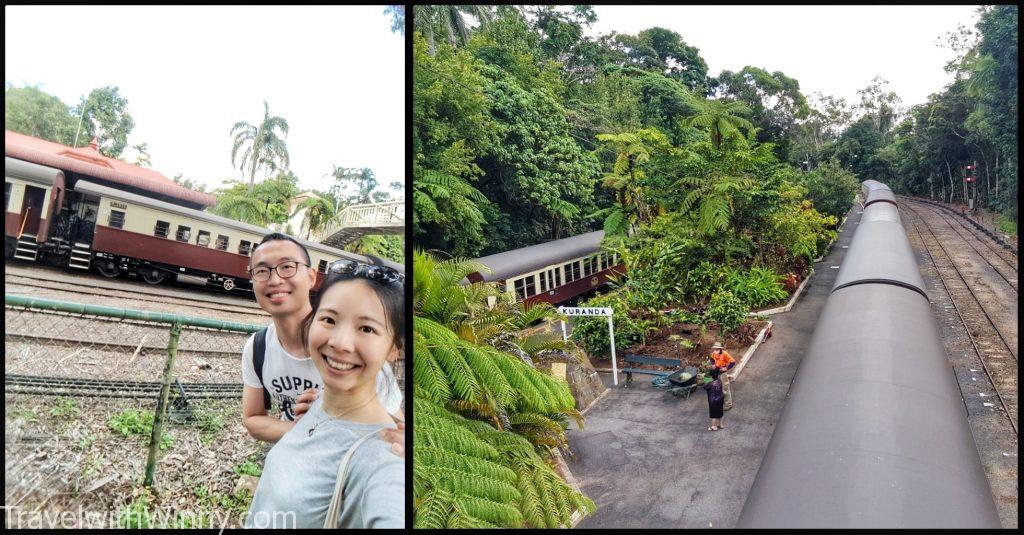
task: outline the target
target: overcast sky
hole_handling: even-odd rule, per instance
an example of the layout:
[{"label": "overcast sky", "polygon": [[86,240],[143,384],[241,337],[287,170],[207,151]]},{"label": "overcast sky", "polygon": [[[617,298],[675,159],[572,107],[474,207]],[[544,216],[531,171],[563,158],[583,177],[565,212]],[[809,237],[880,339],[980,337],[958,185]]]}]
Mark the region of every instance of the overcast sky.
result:
[{"label": "overcast sky", "polygon": [[[284,117],[291,126],[287,141],[292,166],[303,187],[324,189],[333,165],[372,168],[382,188],[405,179],[405,37],[391,31],[391,19],[382,6],[270,6],[124,7],[65,6],[49,7],[5,6],[5,80],[18,86],[32,84],[74,106],[92,89],[108,85],[118,86],[136,125],[129,137],[129,146],[146,141],[154,169],[170,178],[179,173],[217,188],[223,179],[243,177],[231,164],[231,126],[239,120],[258,125],[263,117],[263,99],[268,100],[271,114]],[[121,158],[132,162],[137,153],[129,147]]]},{"label": "overcast sky", "polygon": [[962,24],[972,28],[978,19],[975,6],[596,6],[597,21],[587,33],[591,36],[615,32],[634,35],[643,29],[658,26],[677,31],[688,45],[697,47],[709,68],[709,75],[717,75],[724,70],[736,72],[748,65],[762,68],[770,72],[779,71],[799,81],[801,91],[808,96],[815,92],[846,98],[849,105],[860,101],[856,91],[867,86],[876,74],[886,78],[905,106],[924,103],[930,93],[937,92],[952,79],[942,69],[953,56],[952,50],[936,46],[937,39]]}]

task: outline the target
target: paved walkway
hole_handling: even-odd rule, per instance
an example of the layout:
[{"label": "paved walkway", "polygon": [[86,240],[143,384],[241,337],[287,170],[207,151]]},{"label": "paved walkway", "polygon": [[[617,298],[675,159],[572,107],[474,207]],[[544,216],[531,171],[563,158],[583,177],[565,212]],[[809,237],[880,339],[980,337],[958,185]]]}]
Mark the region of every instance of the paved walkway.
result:
[{"label": "paved walkway", "polygon": [[[623,389],[624,379],[586,413],[586,430],[569,432],[569,441],[577,459],[569,461],[569,467],[585,493],[597,504],[598,510],[579,524],[580,528],[734,528],[779,417],[791,383],[838,271],[830,267],[840,265],[860,219],[859,206],[853,209],[829,255],[815,265],[815,274],[791,312],[772,316],[774,336],[760,346],[732,386],[734,408],[724,414],[725,430],[710,433],[706,395],[700,390],[684,401],[650,385],[649,376],[635,375],[633,385]],[[610,374],[603,374],[606,384],[611,385]]]}]

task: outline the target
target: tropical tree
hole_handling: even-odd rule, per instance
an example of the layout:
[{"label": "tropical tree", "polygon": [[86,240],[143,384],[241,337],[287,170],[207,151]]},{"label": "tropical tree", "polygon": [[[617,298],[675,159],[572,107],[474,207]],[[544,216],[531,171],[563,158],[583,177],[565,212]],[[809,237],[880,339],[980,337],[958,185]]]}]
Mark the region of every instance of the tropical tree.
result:
[{"label": "tropical tree", "polygon": [[81,119],[81,134],[77,136],[80,140],[99,139],[99,152],[106,156],[119,159],[127,145],[127,137],[134,128],[135,124],[131,114],[127,111],[128,101],[119,94],[119,88],[115,86],[107,86],[90,91],[88,96],[82,98],[81,102],[72,112]]},{"label": "tropical tree", "polygon": [[466,19],[466,15],[474,16],[483,25],[492,19],[492,7],[481,5],[417,5],[413,5],[414,23],[414,28],[427,39],[429,55],[433,56],[436,52],[435,34],[443,31],[451,47],[463,46],[469,42],[470,32]]},{"label": "tropical tree", "polygon": [[152,167],[152,165],[148,151],[148,143],[139,144],[131,146],[138,153],[133,165],[144,167]]},{"label": "tropical tree", "polygon": [[268,225],[267,203],[263,200],[248,194],[243,187],[242,191],[230,190],[218,196],[216,205],[210,209],[211,212],[225,217],[259,226],[264,226]]},{"label": "tropical tree", "polygon": [[288,123],[282,116],[270,116],[268,102],[264,100],[265,113],[262,122],[257,126],[244,121],[236,122],[230,131],[234,138],[234,143],[231,154],[232,165],[234,165],[240,148],[244,147],[239,164],[239,169],[244,173],[247,165],[249,169],[249,194],[253,191],[256,172],[257,168],[264,168],[268,173],[279,170],[287,170],[289,163],[289,156],[286,144],[282,137],[286,138],[289,130]]},{"label": "tropical tree", "polygon": [[751,122],[736,114],[751,114],[750,109],[744,104],[737,102],[728,102],[717,100],[693,99],[690,104],[696,109],[696,115],[687,118],[685,122],[686,126],[694,126],[708,129],[715,149],[719,149],[724,137],[740,133],[740,129],[751,130],[755,127]]},{"label": "tropical tree", "polygon": [[714,158],[707,159],[706,164],[700,167],[696,173],[682,178],[674,184],[674,188],[686,188],[686,194],[679,207],[680,212],[693,214],[696,219],[698,234],[708,236],[727,230],[732,226],[733,216],[736,212],[734,199],[753,187],[755,183],[754,172],[758,162],[773,161],[770,144],[763,144],[751,149],[742,149]]},{"label": "tropical tree", "polygon": [[405,5],[389,5],[385,7],[385,15],[390,14],[392,18],[391,32],[398,33],[403,36],[405,35]]},{"label": "tropical tree", "polygon": [[616,152],[616,159],[612,173],[605,176],[602,184],[615,192],[616,206],[598,211],[595,215],[606,216],[604,227],[607,234],[620,234],[628,228],[631,234],[637,225],[649,222],[656,215],[645,190],[646,165],[657,152],[669,152],[670,146],[665,135],[656,129],[643,129],[638,131],[615,134],[598,134],[597,139],[613,146]]},{"label": "tropical tree", "polygon": [[16,87],[9,83],[5,84],[5,129],[69,146],[73,144],[79,119],[72,115],[70,108],[57,97],[49,94],[35,86]]},{"label": "tropical tree", "polygon": [[305,217],[308,225],[305,239],[309,240],[311,235],[318,235],[326,229],[336,217],[338,213],[335,204],[328,199],[317,196],[314,196],[306,199],[296,207],[294,211],[291,215],[293,216],[305,209]]}]

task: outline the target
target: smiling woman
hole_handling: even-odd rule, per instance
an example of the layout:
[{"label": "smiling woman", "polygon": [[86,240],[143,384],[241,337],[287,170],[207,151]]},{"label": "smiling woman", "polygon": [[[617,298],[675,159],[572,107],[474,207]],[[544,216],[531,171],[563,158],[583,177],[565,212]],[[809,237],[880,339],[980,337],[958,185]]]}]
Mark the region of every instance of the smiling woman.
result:
[{"label": "smiling woman", "polygon": [[[383,270],[347,269],[348,264],[335,264],[321,291],[311,299],[312,310],[301,323],[307,350],[323,382],[323,396],[314,401],[308,411],[268,454],[262,478],[254,496],[247,527],[309,527],[404,528],[405,481],[404,461],[391,453],[389,444],[380,439],[381,430],[395,427],[396,420],[382,404],[376,390],[376,377],[387,362],[394,362],[404,348],[404,303],[401,277],[382,275]],[[288,513],[289,526],[272,525],[267,519],[277,519],[283,511]]]}]

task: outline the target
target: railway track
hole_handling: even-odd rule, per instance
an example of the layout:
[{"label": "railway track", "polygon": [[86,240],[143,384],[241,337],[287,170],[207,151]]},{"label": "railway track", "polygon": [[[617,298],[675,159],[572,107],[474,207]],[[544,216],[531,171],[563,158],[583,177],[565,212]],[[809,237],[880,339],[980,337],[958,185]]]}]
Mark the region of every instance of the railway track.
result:
[{"label": "railway track", "polygon": [[269,316],[254,303],[252,307],[242,305],[230,304],[215,300],[206,300],[190,297],[170,297],[161,293],[148,292],[141,289],[120,289],[101,284],[93,284],[87,279],[70,283],[56,282],[45,278],[22,274],[8,274],[5,278],[5,286],[9,284],[84,295],[97,296],[104,299],[115,298],[122,298],[138,301],[185,306],[191,308],[212,310],[262,316]]},{"label": "railway track", "polygon": [[1010,243],[1001,238],[995,233],[989,230],[965,215],[961,212],[953,209],[941,203],[933,201],[917,198],[908,198],[913,201],[934,206],[958,218],[969,223],[977,230],[988,237],[992,241],[998,244],[1002,250],[1009,252],[1013,257],[1015,263],[1018,255],[1018,250]]},{"label": "railway track", "polygon": [[[1014,292],[1018,292],[1018,275],[1017,256],[1003,247],[996,247],[989,237],[966,225],[956,216],[946,215],[944,210],[936,210],[926,203],[921,203],[908,199],[917,205],[930,211],[941,219],[982,258],[1013,288]],[[993,256],[999,261],[992,261]],[[976,244],[981,244],[981,250]]]},{"label": "railway track", "polygon": [[[953,260],[949,252],[923,218],[910,204],[904,202],[905,213],[914,215],[907,218],[918,235],[939,275],[939,279],[952,304],[954,309],[962,324],[982,367],[1015,434],[1019,434],[1017,428],[1018,406],[1018,380],[1016,342],[1009,344],[974,292],[972,286]],[[1006,353],[1012,355],[1012,360],[1005,357]]]},{"label": "railway track", "polygon": [[[150,398],[158,395],[162,385],[158,382],[142,382],[88,379],[7,374],[5,378],[5,393],[17,393],[65,396],[120,398]],[[244,386],[240,383],[172,383],[171,387],[172,393],[178,390],[178,384],[187,397],[193,399],[240,398]]]}]

